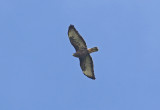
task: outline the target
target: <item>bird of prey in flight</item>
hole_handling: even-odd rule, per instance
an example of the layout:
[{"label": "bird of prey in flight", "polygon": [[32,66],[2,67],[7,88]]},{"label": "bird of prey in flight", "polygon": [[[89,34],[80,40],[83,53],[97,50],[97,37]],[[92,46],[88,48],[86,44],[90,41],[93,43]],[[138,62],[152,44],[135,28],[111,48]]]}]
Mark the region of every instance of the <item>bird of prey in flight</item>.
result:
[{"label": "bird of prey in flight", "polygon": [[91,58],[90,53],[98,51],[98,48],[96,47],[91,48],[87,48],[87,47],[86,43],[82,37],[75,28],[74,25],[70,25],[68,31],[68,36],[71,43],[74,47],[76,51],[77,52],[73,54],[73,56],[79,58],[80,62],[80,66],[84,74],[85,75],[90,78],[93,79],[95,79],[94,71],[94,67],[92,57]]}]

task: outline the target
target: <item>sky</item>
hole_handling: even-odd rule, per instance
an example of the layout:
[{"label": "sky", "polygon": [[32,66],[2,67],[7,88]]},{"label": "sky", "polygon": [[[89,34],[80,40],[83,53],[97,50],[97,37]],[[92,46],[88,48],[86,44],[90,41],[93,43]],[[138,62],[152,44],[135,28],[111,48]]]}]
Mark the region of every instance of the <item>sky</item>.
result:
[{"label": "sky", "polygon": [[[160,0],[85,0],[5,0],[1,0],[0,3],[0,110],[160,110],[160,27]],[[97,46],[99,51],[91,54],[94,64],[94,68],[96,80],[89,79],[82,73],[78,59],[72,56],[75,50],[69,41],[67,33],[70,24],[73,24],[86,41],[88,48]]]}]

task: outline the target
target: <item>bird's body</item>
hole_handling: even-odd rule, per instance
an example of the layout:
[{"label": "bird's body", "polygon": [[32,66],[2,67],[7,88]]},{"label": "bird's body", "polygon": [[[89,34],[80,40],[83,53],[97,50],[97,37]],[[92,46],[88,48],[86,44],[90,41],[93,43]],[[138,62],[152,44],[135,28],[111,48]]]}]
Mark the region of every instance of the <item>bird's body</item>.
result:
[{"label": "bird's body", "polygon": [[87,49],[82,49],[77,51],[75,51],[77,52],[72,55],[79,58],[82,58],[88,55],[89,54]]},{"label": "bird's body", "polygon": [[68,31],[68,35],[71,43],[74,47],[76,51],[77,52],[73,54],[73,56],[79,58],[80,62],[80,65],[83,72],[86,76],[92,79],[95,79],[93,63],[92,59],[90,55],[90,53],[98,51],[98,48],[96,47],[90,48],[88,49],[86,44],[84,40],[78,32],[74,27],[73,25],[70,25]]}]

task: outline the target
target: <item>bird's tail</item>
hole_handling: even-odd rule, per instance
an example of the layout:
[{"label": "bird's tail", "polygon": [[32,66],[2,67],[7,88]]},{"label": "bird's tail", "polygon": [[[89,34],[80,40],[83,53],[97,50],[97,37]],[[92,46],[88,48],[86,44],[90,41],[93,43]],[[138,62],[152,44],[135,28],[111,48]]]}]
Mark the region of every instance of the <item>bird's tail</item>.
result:
[{"label": "bird's tail", "polygon": [[96,47],[92,47],[94,48],[89,48],[88,51],[90,53],[98,51],[98,48]]}]

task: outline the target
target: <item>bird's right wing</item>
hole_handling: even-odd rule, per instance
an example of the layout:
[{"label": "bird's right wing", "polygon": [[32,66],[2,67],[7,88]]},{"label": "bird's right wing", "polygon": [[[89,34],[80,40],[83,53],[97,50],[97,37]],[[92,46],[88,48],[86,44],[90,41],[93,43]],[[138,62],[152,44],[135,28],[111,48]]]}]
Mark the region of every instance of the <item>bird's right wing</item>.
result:
[{"label": "bird's right wing", "polygon": [[94,71],[93,62],[91,56],[88,54],[87,56],[83,58],[79,58],[80,60],[80,65],[82,70],[84,74],[85,75],[90,78],[93,79],[95,79]]}]

